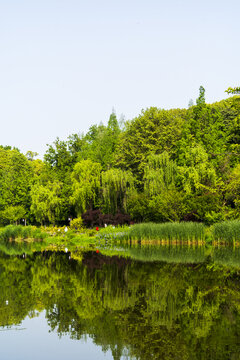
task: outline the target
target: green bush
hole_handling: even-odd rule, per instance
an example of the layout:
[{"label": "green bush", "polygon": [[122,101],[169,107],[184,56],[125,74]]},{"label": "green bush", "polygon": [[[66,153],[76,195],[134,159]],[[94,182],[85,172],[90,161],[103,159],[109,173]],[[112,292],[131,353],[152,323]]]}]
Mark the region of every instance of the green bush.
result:
[{"label": "green bush", "polygon": [[20,236],[22,232],[22,226],[9,225],[5,227],[0,234],[0,239],[6,241],[13,240]]},{"label": "green bush", "polygon": [[74,229],[77,230],[81,230],[83,227],[83,221],[81,217],[79,217],[74,219],[73,219],[70,224],[70,228],[74,230]]}]

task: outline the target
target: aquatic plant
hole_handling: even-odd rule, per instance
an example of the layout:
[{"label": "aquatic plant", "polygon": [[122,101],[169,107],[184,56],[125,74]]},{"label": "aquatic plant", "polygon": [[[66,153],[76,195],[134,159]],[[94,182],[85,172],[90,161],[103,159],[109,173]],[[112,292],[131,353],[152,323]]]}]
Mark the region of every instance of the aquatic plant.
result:
[{"label": "aquatic plant", "polygon": [[151,240],[174,241],[178,241],[182,242],[187,241],[205,241],[205,227],[202,223],[188,222],[175,222],[173,223],[162,223],[158,224],[154,223],[145,223],[133,225],[128,231],[127,238],[131,240]]},{"label": "aquatic plant", "polygon": [[96,236],[96,240],[101,240],[106,241],[117,242],[121,240],[127,240],[130,229],[130,227],[125,225],[126,226],[108,226],[104,228],[101,228]]},{"label": "aquatic plant", "polygon": [[235,242],[240,240],[240,221],[238,220],[232,220],[228,221],[225,221],[217,223],[212,226],[212,232],[213,240],[219,242],[225,242],[229,244],[235,244]]},{"label": "aquatic plant", "polygon": [[11,225],[9,225],[1,229],[0,234],[0,242],[1,240],[5,242],[12,241],[18,239],[29,239],[31,238],[35,240],[42,240],[46,238],[47,234],[41,231],[41,229],[34,226]]}]

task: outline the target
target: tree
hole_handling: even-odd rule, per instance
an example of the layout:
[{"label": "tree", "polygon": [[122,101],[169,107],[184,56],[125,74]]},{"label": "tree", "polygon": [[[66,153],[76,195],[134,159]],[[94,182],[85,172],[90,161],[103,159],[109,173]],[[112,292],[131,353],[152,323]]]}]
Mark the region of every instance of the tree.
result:
[{"label": "tree", "polygon": [[151,197],[162,193],[168,190],[174,189],[176,181],[177,167],[176,163],[170,159],[169,155],[166,151],[161,154],[157,155],[150,155],[147,159],[147,163],[144,169],[144,191],[147,196]]},{"label": "tree", "polygon": [[201,193],[205,191],[209,191],[215,188],[217,183],[217,179],[216,172],[212,164],[209,162],[208,155],[205,150],[201,145],[194,145],[185,149],[184,158],[184,165],[178,167],[178,179],[180,183],[182,188],[187,194],[196,193]]},{"label": "tree", "polygon": [[135,190],[134,182],[134,178],[131,172],[113,168],[102,173],[101,177],[102,185],[103,207],[105,212],[108,213],[115,214],[118,210],[123,211],[127,211],[128,205],[128,199]]},{"label": "tree", "polygon": [[227,144],[229,133],[229,127],[225,120],[220,106],[217,104],[212,105],[206,104],[205,97],[205,89],[201,86],[199,90],[199,96],[196,100],[196,105],[188,109],[187,114],[182,133],[182,136],[177,145],[176,155],[178,164],[182,165],[184,154],[187,148],[194,146],[194,144],[202,146],[206,151],[210,160],[214,165],[215,168],[221,168],[224,161],[227,150]]},{"label": "tree", "polygon": [[58,138],[54,141],[53,145],[48,145],[48,149],[45,154],[44,157],[45,162],[55,169],[57,175],[58,175],[59,179],[65,176],[67,172],[72,171],[72,168],[74,164],[74,159],[70,152],[68,148],[68,144],[66,141],[62,141]]},{"label": "tree", "polygon": [[60,216],[61,212],[62,201],[61,196],[61,190],[62,184],[58,181],[48,182],[45,186],[38,184],[33,185],[31,189],[31,198],[32,202],[31,207],[31,211],[35,217],[37,221],[44,225],[47,221],[48,222],[55,225],[59,221],[61,220]]},{"label": "tree", "polygon": [[28,151],[25,156],[26,156],[28,160],[33,161],[35,157],[39,155],[37,152]]},{"label": "tree", "polygon": [[160,194],[157,194],[149,199],[148,209],[148,213],[151,217],[149,219],[150,221],[161,222],[178,221],[183,220],[184,216],[186,212],[186,205],[185,194],[181,192],[176,189],[169,189],[171,190],[166,190]]},{"label": "tree", "polygon": [[106,170],[113,166],[115,162],[115,153],[119,138],[121,132],[119,123],[116,115],[113,111],[109,118],[108,125],[104,126],[103,124],[91,126],[84,138],[84,144],[81,151],[78,156],[78,161],[83,160],[89,159],[95,162],[100,163],[103,170]]},{"label": "tree", "polygon": [[73,158],[75,163],[77,162],[81,153],[86,145],[86,140],[83,134],[75,134],[77,133],[70,135],[68,138],[67,145],[68,143],[68,149],[70,153]]},{"label": "tree", "polygon": [[144,169],[147,162],[147,157],[151,154],[158,154],[167,151],[171,154],[175,153],[175,149],[182,132],[186,110],[175,109],[171,110],[163,110],[155,107],[151,107],[142,112],[138,117],[126,123],[126,129],[121,135],[119,141],[119,145],[116,152],[116,161],[119,167],[125,170],[130,170],[141,182],[143,175]]},{"label": "tree", "polygon": [[225,189],[225,195],[226,199],[231,206],[237,210],[238,217],[239,217],[240,205],[240,164],[238,164],[232,171],[230,175],[227,183]]},{"label": "tree", "polygon": [[30,162],[26,158],[23,154],[16,150],[7,150],[0,148],[0,210],[3,210],[10,206],[20,206],[24,208],[26,212],[29,210],[30,204],[30,199],[29,192],[33,174],[33,170]]},{"label": "tree", "polygon": [[183,195],[178,192],[176,187],[177,181],[178,169],[176,163],[170,159],[169,155],[166,151],[158,155],[150,155],[147,159],[147,163],[144,170],[144,193],[148,200],[148,209],[147,213],[151,214],[149,220],[154,221],[179,221],[183,213]]},{"label": "tree", "polygon": [[240,87],[237,87],[233,88],[229,87],[225,92],[227,92],[229,94],[240,94]]},{"label": "tree", "polygon": [[9,206],[0,212],[0,217],[3,224],[11,224],[16,223],[20,220],[24,218],[26,214],[26,211],[23,206],[17,205],[19,206]]},{"label": "tree", "polygon": [[91,208],[96,205],[99,201],[98,197],[100,185],[100,179],[101,165],[97,163],[90,160],[83,160],[75,164],[73,171],[71,175],[72,185],[72,195],[70,199],[71,203],[74,205],[78,216],[85,212],[87,209]]},{"label": "tree", "polygon": [[66,141],[61,141],[57,138],[53,145],[49,146],[48,150],[44,156],[45,163],[47,166],[47,171],[44,171],[46,175],[51,177],[54,180],[61,182],[61,189],[60,187],[61,194],[59,194],[62,200],[61,212],[61,216],[62,221],[67,221],[68,217],[73,215],[70,200],[72,193],[71,175],[74,166],[77,160],[77,156],[73,149],[73,145]]}]

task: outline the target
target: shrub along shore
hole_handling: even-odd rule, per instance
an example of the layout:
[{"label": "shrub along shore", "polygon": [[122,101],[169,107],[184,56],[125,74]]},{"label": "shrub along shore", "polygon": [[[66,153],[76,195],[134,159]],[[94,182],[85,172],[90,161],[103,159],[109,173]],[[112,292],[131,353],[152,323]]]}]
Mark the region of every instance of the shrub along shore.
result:
[{"label": "shrub along shore", "polygon": [[19,242],[36,243],[43,244],[48,247],[51,246],[63,247],[70,246],[79,246],[90,249],[97,248],[100,244],[109,243],[113,245],[126,242],[138,242],[144,244],[194,244],[200,245],[209,244],[215,245],[224,244],[235,246],[240,245],[240,220],[226,221],[220,222],[208,227],[201,223],[190,222],[156,223],[142,223],[129,226],[120,226],[116,227],[112,226],[90,229],[82,228],[70,229],[66,227],[44,227],[13,225],[9,225],[0,229],[0,244],[9,244]]}]

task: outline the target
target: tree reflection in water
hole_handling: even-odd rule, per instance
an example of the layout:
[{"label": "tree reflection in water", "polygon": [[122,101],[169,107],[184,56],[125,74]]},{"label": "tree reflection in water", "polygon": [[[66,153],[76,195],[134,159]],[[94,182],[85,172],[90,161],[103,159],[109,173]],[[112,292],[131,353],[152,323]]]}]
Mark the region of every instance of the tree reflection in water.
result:
[{"label": "tree reflection in water", "polygon": [[[129,358],[144,359],[240,359],[240,288],[239,267],[230,267],[229,253],[224,257],[228,259],[227,266],[220,250],[213,256],[215,263],[208,256],[200,262],[185,263],[149,262],[139,261],[122,258],[104,256],[95,252],[85,253],[80,260],[70,259],[68,254],[57,252],[34,253],[25,257],[19,256],[9,256],[2,253],[0,259],[0,326],[5,327],[19,324],[27,315],[34,316],[36,312],[46,309],[46,317],[51,331],[57,331],[59,337],[67,334],[74,339],[80,339],[88,334],[97,345],[101,345],[103,352],[111,348],[113,359],[120,359],[127,348]],[[237,261],[235,253],[233,259],[235,266]],[[186,261],[186,250],[184,254]]]}]

